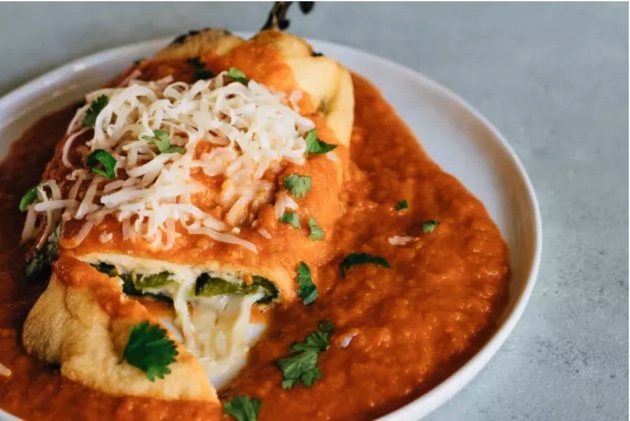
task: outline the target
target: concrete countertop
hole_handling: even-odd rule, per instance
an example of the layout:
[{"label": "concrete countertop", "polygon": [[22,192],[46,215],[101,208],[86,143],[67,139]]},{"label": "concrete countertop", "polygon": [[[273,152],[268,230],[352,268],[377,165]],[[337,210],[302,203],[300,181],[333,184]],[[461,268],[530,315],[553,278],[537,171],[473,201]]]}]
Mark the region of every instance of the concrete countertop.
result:
[{"label": "concrete countertop", "polygon": [[[544,251],[539,280],[524,315],[511,337],[490,363],[468,387],[427,418],[431,420],[615,420],[628,419],[628,11],[626,3],[536,3],[482,4],[322,3],[306,18],[293,9],[291,30],[300,35],[340,42],[400,62],[438,81],[459,94],[489,118],[509,140],[529,171],[541,204],[544,232]],[[263,23],[271,3],[248,4],[200,3],[90,3],[1,3],[0,8],[0,95],[65,62],[103,49],[208,26],[225,27],[234,30],[257,30]]]}]

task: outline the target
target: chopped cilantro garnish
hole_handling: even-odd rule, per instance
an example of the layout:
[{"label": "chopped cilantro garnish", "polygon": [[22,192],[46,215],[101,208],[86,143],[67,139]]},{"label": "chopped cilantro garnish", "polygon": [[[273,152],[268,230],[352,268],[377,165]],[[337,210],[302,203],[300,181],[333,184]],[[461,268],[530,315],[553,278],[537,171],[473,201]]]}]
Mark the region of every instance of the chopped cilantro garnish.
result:
[{"label": "chopped cilantro garnish", "polygon": [[248,396],[240,395],[242,396],[237,396],[224,404],[224,412],[233,417],[238,421],[256,421],[262,404],[260,400],[256,398],[249,398]]},{"label": "chopped cilantro garnish", "polygon": [[[116,177],[116,173],[115,168],[117,163],[114,157],[106,151],[102,149],[98,149],[93,152],[87,156],[87,165],[93,172],[101,175],[109,179],[113,179]],[[99,163],[102,165],[102,168],[97,167]]]},{"label": "chopped cilantro garnish", "polygon": [[282,371],[284,379],[281,384],[283,389],[291,389],[301,382],[305,387],[310,388],[316,380],[321,379],[322,375],[321,370],[317,367],[319,354],[327,350],[330,346],[330,334],[334,332],[334,326],[332,322],[327,321],[325,322],[320,322],[318,331],[309,334],[303,342],[293,344],[290,350],[293,355],[289,357],[278,360],[278,365]]},{"label": "chopped cilantro garnish", "polygon": [[186,152],[186,149],[181,147],[172,145],[169,137],[167,132],[163,130],[157,129],[153,131],[153,136],[146,135],[142,138],[151,143],[153,143],[157,146],[159,153],[178,153],[182,154]]},{"label": "chopped cilantro garnish", "polygon": [[166,330],[157,325],[150,325],[146,320],[137,325],[133,326],[130,332],[128,342],[124,351],[124,356],[129,364],[138,368],[145,372],[146,377],[153,382],[157,378],[162,379],[172,371],[167,366],[176,361],[176,357],[178,353],[175,342],[168,338]]},{"label": "chopped cilantro garnish", "polygon": [[95,125],[96,119],[99,114],[107,105],[109,100],[106,95],[101,95],[92,101],[90,107],[86,111],[85,116],[82,122],[82,127],[92,127]]},{"label": "chopped cilantro garnish", "polygon": [[309,221],[310,234],[308,238],[311,240],[316,241],[324,240],[325,234],[322,228],[317,225],[317,220],[313,217],[312,216],[309,220]]},{"label": "chopped cilantro garnish", "polygon": [[395,209],[396,211],[400,211],[408,208],[409,204],[408,206],[408,201],[403,199],[396,204]]},{"label": "chopped cilantro garnish", "polygon": [[293,227],[297,228],[301,228],[299,214],[295,212],[284,212],[280,218],[279,221],[284,223],[288,223],[292,225]]},{"label": "chopped cilantro garnish", "polygon": [[44,253],[42,253],[39,249],[35,249],[34,253],[27,263],[25,269],[25,274],[28,280],[32,280],[41,278],[45,278],[48,273],[49,273],[50,267],[49,263]]},{"label": "chopped cilantro garnish", "polygon": [[250,81],[249,80],[241,70],[237,68],[233,67],[230,67],[228,71],[227,76],[232,79],[236,81],[241,83],[246,84]]},{"label": "chopped cilantro garnish", "polygon": [[195,75],[197,79],[208,79],[213,76],[212,72],[205,69],[205,63],[201,61],[200,57],[193,57],[186,60],[188,64],[190,64],[194,67],[195,71]]},{"label": "chopped cilantro garnish", "polygon": [[317,155],[326,153],[331,151],[335,149],[338,145],[329,144],[317,138],[316,129],[312,129],[312,130],[308,132],[305,138],[306,146],[306,156],[309,157],[313,154]]},{"label": "chopped cilantro garnish", "polygon": [[30,280],[34,280],[47,279],[50,275],[52,263],[58,259],[58,242],[60,234],[61,224],[58,224],[56,228],[49,235],[44,245],[41,249],[36,248],[33,254],[27,264],[25,270],[26,277]]},{"label": "chopped cilantro garnish", "polygon": [[432,233],[439,223],[437,220],[431,220],[424,222],[422,225],[422,229],[424,233]]},{"label": "chopped cilantro garnish", "polygon": [[301,262],[298,268],[297,273],[297,281],[299,288],[298,295],[302,300],[304,305],[308,305],[312,303],[317,299],[318,295],[318,291],[316,285],[313,283],[310,268],[303,262]]},{"label": "chopped cilantro garnish", "polygon": [[34,202],[37,198],[37,190],[41,183],[34,187],[33,187],[27,191],[25,195],[21,198],[19,205],[19,210],[23,212],[27,210],[30,204]]},{"label": "chopped cilantro garnish", "polygon": [[311,177],[307,176],[303,176],[292,174],[284,178],[283,182],[285,189],[290,190],[292,195],[296,198],[301,198],[305,196],[307,192],[311,191],[312,185]]},{"label": "chopped cilantro garnish", "polygon": [[373,256],[369,254],[365,253],[353,253],[344,258],[341,264],[341,276],[344,278],[348,270],[354,266],[361,264],[374,264],[389,268],[391,267],[390,263],[382,257],[378,256]]}]

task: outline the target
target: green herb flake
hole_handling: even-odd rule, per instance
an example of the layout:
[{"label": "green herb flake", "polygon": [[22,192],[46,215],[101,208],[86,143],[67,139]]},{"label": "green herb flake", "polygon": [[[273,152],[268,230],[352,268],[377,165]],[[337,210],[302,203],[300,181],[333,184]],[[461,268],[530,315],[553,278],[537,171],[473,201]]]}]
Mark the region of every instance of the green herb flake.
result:
[{"label": "green herb flake", "polygon": [[300,229],[301,227],[299,214],[295,212],[284,212],[280,218],[279,221],[283,223],[287,223],[291,225],[296,228]]},{"label": "green herb flake", "polygon": [[439,224],[440,223],[436,220],[428,220],[422,224],[422,229],[425,234],[432,233],[434,230]]},{"label": "green herb flake", "polygon": [[33,254],[27,263],[25,270],[26,277],[30,280],[42,280],[50,277],[51,269],[52,264],[58,259],[58,243],[60,235],[61,224],[58,224],[56,228],[50,233],[44,244],[40,249],[36,248]]},{"label": "green herb flake", "polygon": [[41,183],[34,187],[33,187],[27,191],[25,195],[21,198],[19,205],[19,210],[23,212],[27,210],[30,204],[34,202],[37,198],[37,190],[41,185]]},{"label": "green herb flake", "polygon": [[409,206],[407,200],[405,200],[403,199],[396,204],[395,209],[397,211],[408,209]]},{"label": "green herb flake", "polygon": [[201,61],[200,57],[193,57],[186,60],[186,62],[194,67],[195,73],[195,77],[198,79],[208,79],[213,77],[213,73],[205,69],[205,63]]},{"label": "green herb flake", "polygon": [[36,279],[45,278],[50,271],[50,266],[48,261],[44,253],[35,248],[34,253],[27,263],[25,269],[25,274],[28,280],[32,280]]},{"label": "green herb flake", "polygon": [[360,264],[374,264],[389,268],[392,266],[385,258],[378,256],[373,256],[369,254],[365,253],[353,253],[344,258],[341,264],[341,276],[344,277],[350,268]]},{"label": "green herb flake", "polygon": [[223,408],[225,413],[232,416],[238,421],[257,421],[257,417],[261,408],[262,403],[259,399],[246,396],[240,395],[225,403]]},{"label": "green herb flake", "polygon": [[234,67],[230,67],[227,74],[228,77],[236,81],[241,83],[246,84],[250,81],[240,69]]},{"label": "green herb flake", "polygon": [[153,136],[146,135],[142,137],[145,140],[156,145],[160,154],[163,153],[178,153],[182,154],[186,152],[186,149],[178,146],[172,145],[170,138],[167,132],[163,130],[157,129],[153,131]]},{"label": "green herb flake", "polygon": [[[115,168],[117,163],[114,157],[106,151],[102,149],[98,149],[87,156],[87,165],[91,170],[93,172],[103,176],[109,179],[113,179],[116,177],[116,173]],[[102,168],[98,168],[99,162],[102,166]]]},{"label": "green herb flake", "polygon": [[128,342],[124,351],[124,356],[129,364],[140,369],[145,372],[146,377],[152,382],[157,378],[163,379],[166,375],[172,372],[167,366],[176,361],[176,357],[178,353],[176,345],[174,341],[168,338],[166,330],[157,325],[150,325],[147,321],[143,321],[137,325],[133,326],[130,332]]},{"label": "green herb flake", "polygon": [[319,323],[319,329],[306,337],[305,341],[293,344],[290,351],[294,355],[278,360],[278,365],[282,371],[284,379],[281,384],[283,389],[291,389],[301,382],[305,387],[310,388],[316,380],[320,380],[322,376],[321,371],[318,366],[318,358],[320,353],[326,351],[330,346],[330,334],[334,332],[334,324],[329,321],[323,321]]},{"label": "green herb flake", "polygon": [[299,288],[298,295],[302,300],[304,305],[310,305],[317,299],[318,295],[318,291],[316,285],[313,283],[310,268],[303,262],[301,262],[297,270],[297,281]]},{"label": "green herb flake", "polygon": [[82,122],[82,127],[93,127],[99,114],[107,105],[109,100],[106,95],[101,95],[92,101],[90,107],[86,111],[85,116]]},{"label": "green herb flake", "polygon": [[309,225],[310,231],[309,240],[316,241],[320,241],[324,239],[325,237],[325,233],[322,228],[317,225],[317,220],[313,217],[312,216],[309,220]]},{"label": "green herb flake", "polygon": [[338,145],[329,144],[317,138],[316,129],[312,129],[312,130],[308,132],[305,138],[306,146],[306,156],[309,157],[312,155],[318,155],[326,153],[331,151],[335,149]]},{"label": "green herb flake", "polygon": [[307,192],[311,191],[312,187],[312,182],[311,177],[307,176],[303,176],[292,174],[283,178],[283,184],[286,190],[290,190],[292,195],[296,198],[300,198],[305,197]]}]

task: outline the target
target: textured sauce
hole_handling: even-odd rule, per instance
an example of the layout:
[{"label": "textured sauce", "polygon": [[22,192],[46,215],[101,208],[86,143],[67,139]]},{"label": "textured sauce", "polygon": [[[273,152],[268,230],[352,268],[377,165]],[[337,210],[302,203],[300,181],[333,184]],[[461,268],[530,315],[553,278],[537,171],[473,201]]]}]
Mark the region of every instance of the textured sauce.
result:
[{"label": "textured sauce", "polygon": [[[355,74],[355,122],[350,150],[352,164],[341,195],[347,210],[336,224],[334,260],[319,270],[320,297],[311,307],[296,303],[272,310],[267,336],[252,349],[247,367],[219,394],[223,399],[242,394],[259,397],[263,402],[259,420],[316,419],[356,420],[373,419],[417,398],[458,369],[486,341],[506,303],[508,286],[508,252],[499,232],[482,205],[455,178],[443,172],[422,150],[411,132],[372,84]],[[27,356],[20,343],[21,327],[27,313],[45,286],[26,283],[24,276],[24,250],[18,245],[24,217],[17,208],[22,194],[38,181],[74,111],[69,109],[45,117],[15,143],[0,169],[0,362],[12,371],[10,378],[0,376],[0,408],[27,419],[218,419],[217,409],[200,403],[179,403],[140,398],[107,396],[60,377],[59,370]],[[299,385],[289,391],[281,388],[282,375],[275,361],[289,355],[290,345],[316,330],[319,320],[332,320],[336,328],[330,349],[319,355],[322,378],[309,389]],[[391,269],[369,264],[354,267],[341,279],[338,264],[349,253],[364,252],[385,257],[391,262]],[[387,240],[393,236],[410,236],[416,238],[405,245],[393,246]],[[423,233],[422,224],[428,220],[440,221],[432,233]],[[397,201],[407,199],[410,208],[399,212],[394,209]]]}]

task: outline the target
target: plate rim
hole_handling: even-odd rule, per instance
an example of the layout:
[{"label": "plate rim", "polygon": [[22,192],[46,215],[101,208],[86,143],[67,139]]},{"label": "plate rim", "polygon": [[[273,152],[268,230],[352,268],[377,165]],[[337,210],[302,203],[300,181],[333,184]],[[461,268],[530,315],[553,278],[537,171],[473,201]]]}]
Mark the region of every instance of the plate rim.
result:
[{"label": "plate rim", "polygon": [[[498,327],[485,342],[481,348],[458,369],[427,392],[378,419],[390,421],[405,419],[411,420],[426,416],[464,388],[488,363],[511,334],[527,306],[537,279],[541,262],[543,242],[542,220],[539,204],[535,190],[525,167],[512,146],[495,126],[480,112],[464,99],[446,87],[421,73],[406,66],[358,48],[330,41],[307,37],[307,42],[339,49],[346,49],[358,56],[375,61],[395,69],[418,81],[418,83],[431,89],[462,108],[491,133],[494,139],[507,155],[524,185],[533,220],[533,254],[528,276],[518,298],[512,308],[508,309]],[[108,57],[121,55],[127,52],[168,44],[175,36],[149,39],[102,50],[83,56],[56,67],[13,89],[0,98],[0,108],[12,103],[20,103],[59,80],[66,79],[68,71],[76,75],[76,69],[90,67]],[[0,419],[18,419],[0,408]],[[233,31],[237,35],[247,37],[254,33],[243,31]],[[0,128],[10,124],[11,120],[0,125]]]}]

